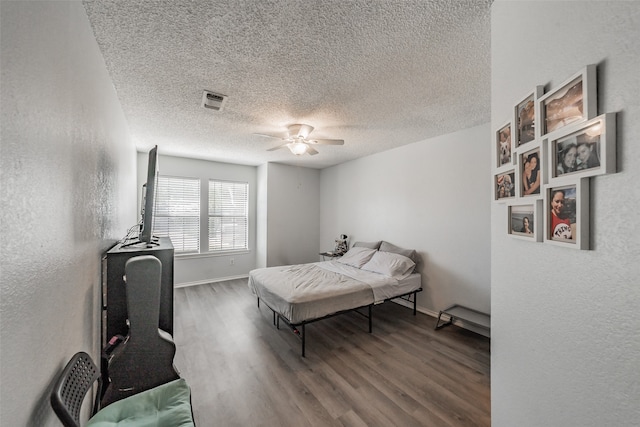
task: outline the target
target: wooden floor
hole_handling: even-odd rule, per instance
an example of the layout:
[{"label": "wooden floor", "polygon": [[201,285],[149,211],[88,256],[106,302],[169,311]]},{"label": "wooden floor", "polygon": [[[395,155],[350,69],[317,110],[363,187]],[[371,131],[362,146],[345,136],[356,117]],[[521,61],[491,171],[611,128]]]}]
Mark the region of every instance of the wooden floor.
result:
[{"label": "wooden floor", "polygon": [[366,318],[350,313],[307,325],[306,359],[300,356],[300,340],[283,324],[279,331],[273,326],[271,311],[262,304],[259,309],[245,279],[175,289],[175,337],[177,348],[175,364],[191,387],[194,416],[198,427],[222,426],[490,426],[490,339],[453,326],[434,332],[435,318],[419,313],[414,317],[409,309],[393,302],[373,307],[373,334],[369,334]]}]

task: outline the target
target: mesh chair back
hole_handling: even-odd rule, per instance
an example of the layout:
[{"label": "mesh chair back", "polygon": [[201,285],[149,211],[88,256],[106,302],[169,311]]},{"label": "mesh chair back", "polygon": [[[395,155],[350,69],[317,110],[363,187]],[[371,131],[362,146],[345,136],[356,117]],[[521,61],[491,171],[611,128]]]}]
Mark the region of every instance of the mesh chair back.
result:
[{"label": "mesh chair back", "polygon": [[79,419],[81,406],[88,390],[91,389],[95,381],[100,378],[100,374],[97,368],[88,354],[84,352],[79,352],[74,355],[72,359],[68,362],[58,379],[51,394],[51,404],[56,414],[65,427],[80,427],[80,423]]}]

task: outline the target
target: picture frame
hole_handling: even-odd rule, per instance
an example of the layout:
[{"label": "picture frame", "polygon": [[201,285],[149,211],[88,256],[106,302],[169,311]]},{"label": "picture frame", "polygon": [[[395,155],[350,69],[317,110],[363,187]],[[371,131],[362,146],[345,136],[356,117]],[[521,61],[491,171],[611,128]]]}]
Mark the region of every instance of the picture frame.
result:
[{"label": "picture frame", "polygon": [[515,168],[494,174],[494,201],[499,202],[505,202],[510,199],[515,199],[516,195],[516,179]]},{"label": "picture frame", "polygon": [[566,179],[581,178],[612,173],[616,172],[616,113],[606,113],[588,121],[567,126],[562,132],[552,134],[548,140],[548,147],[549,183],[555,183]]},{"label": "picture frame", "polygon": [[542,242],[542,199],[523,202],[509,202],[507,206],[508,212],[508,225],[507,232],[511,237],[535,242]]},{"label": "picture frame", "polygon": [[510,121],[500,126],[496,131],[494,136],[495,160],[496,169],[505,169],[513,166],[513,155],[514,151],[513,142],[512,122]]},{"label": "picture frame", "polygon": [[518,197],[536,199],[542,199],[542,188],[545,183],[546,170],[546,166],[545,158],[542,151],[542,145],[538,143],[534,145],[529,144],[527,151],[521,150],[517,153],[518,175]]},{"label": "picture frame", "polygon": [[530,92],[525,96],[521,98],[514,108],[514,115],[513,120],[514,128],[513,132],[514,136],[514,146],[516,149],[528,143],[536,140],[540,138],[541,134],[540,126],[536,126],[536,118],[539,117],[537,110],[538,100],[544,93],[544,85],[538,85]]},{"label": "picture frame", "polygon": [[545,186],[544,197],[544,242],[569,248],[584,250],[589,250],[589,178],[583,178],[571,183],[556,185],[550,184]]},{"label": "picture frame", "polygon": [[591,64],[569,78],[556,89],[540,97],[538,104],[538,109],[542,136],[558,130],[569,124],[593,119],[597,114],[596,65]]}]

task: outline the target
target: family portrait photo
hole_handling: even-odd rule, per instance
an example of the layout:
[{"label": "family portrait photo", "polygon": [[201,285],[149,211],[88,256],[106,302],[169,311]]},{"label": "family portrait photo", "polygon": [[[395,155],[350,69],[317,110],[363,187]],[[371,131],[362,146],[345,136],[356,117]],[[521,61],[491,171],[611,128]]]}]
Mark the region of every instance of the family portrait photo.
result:
[{"label": "family portrait photo", "polygon": [[545,133],[551,132],[571,123],[573,123],[583,118],[583,85],[582,78],[580,77],[559,91],[553,96],[544,101]]},{"label": "family portrait photo", "polygon": [[515,171],[510,171],[505,173],[496,175],[495,179],[496,193],[496,200],[497,200],[515,197]]},{"label": "family portrait photo", "polygon": [[547,231],[550,239],[570,243],[575,243],[576,239],[576,185],[568,185],[570,186],[558,187],[549,189],[549,202],[548,211],[549,219],[548,223],[549,227]]},{"label": "family portrait photo", "polygon": [[534,231],[534,224],[535,220],[534,211],[534,205],[515,205],[513,206],[509,206],[509,210],[510,232],[513,234],[533,237]]},{"label": "family portrait photo", "polygon": [[530,151],[521,154],[520,162],[521,168],[521,184],[522,182],[521,195],[523,196],[540,195],[541,173],[541,163],[540,148],[538,147]]},{"label": "family portrait photo", "polygon": [[535,111],[534,96],[533,94],[517,106],[517,123],[516,146],[519,146],[535,139]]},{"label": "family portrait photo", "polygon": [[569,173],[583,171],[595,168],[599,168],[601,164],[601,146],[602,124],[598,122],[579,132],[558,140],[554,142],[553,149],[556,164],[555,175],[558,176]]},{"label": "family portrait photo", "polygon": [[498,155],[497,164],[498,167],[511,163],[511,124],[508,124],[497,131],[497,157]]}]

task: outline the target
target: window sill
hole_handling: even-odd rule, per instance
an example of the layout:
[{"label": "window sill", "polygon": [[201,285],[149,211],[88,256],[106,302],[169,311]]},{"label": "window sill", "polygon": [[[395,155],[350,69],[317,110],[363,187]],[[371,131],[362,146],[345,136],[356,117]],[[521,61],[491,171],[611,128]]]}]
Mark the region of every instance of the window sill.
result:
[{"label": "window sill", "polygon": [[235,251],[216,252],[196,253],[176,254],[175,257],[177,259],[188,259],[209,258],[216,257],[229,256],[242,255],[251,253],[251,250],[237,250]]}]

